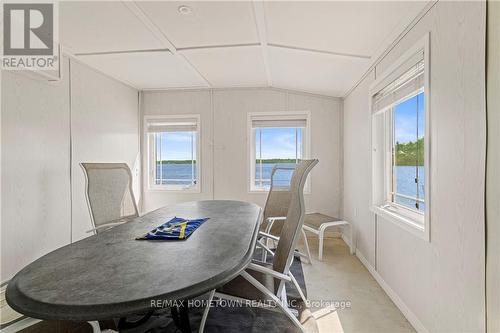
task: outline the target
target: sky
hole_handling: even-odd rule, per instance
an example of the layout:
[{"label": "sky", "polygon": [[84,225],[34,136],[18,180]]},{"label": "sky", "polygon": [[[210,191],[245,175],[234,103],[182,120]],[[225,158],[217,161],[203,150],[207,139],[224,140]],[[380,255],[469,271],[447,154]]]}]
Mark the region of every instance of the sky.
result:
[{"label": "sky", "polygon": [[[295,158],[296,151],[295,146],[295,128],[264,128],[256,130],[256,148],[257,158],[259,158],[259,131],[262,131],[262,159],[275,158]],[[170,132],[161,134],[161,154],[157,160],[191,160],[191,132]],[[298,129],[298,138],[299,146],[302,139],[302,129]],[[157,142],[158,146],[160,142],[158,138]],[[299,147],[299,155],[300,153],[300,145]]]},{"label": "sky", "polygon": [[[256,158],[268,159],[271,158],[296,158],[295,134],[296,132],[295,128],[263,128],[261,129],[256,129],[255,142],[256,140]],[[262,158],[259,154],[259,131],[262,131]],[[300,144],[302,140],[302,129],[298,129],[299,156],[300,159]]]},{"label": "sky", "polygon": [[[157,156],[158,160],[191,160],[191,141],[192,139],[191,132],[168,132],[166,133],[161,133],[161,155]],[[193,133],[194,145],[194,149],[196,149],[196,133]],[[160,140],[157,138],[157,148],[159,151],[159,146]]]},{"label": "sky", "polygon": [[394,110],[395,132],[395,140],[400,143],[412,142],[416,141],[417,131],[416,125],[417,113],[417,98],[418,100],[418,126],[419,138],[422,138],[424,134],[424,114],[424,93],[420,93],[420,94],[409,99],[398,105]]}]

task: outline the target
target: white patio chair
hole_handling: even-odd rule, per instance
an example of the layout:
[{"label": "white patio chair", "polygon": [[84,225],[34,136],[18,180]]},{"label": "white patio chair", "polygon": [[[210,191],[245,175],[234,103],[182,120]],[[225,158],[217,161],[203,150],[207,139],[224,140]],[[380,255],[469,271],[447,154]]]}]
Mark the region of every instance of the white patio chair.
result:
[{"label": "white patio chair", "polygon": [[[286,221],[286,217],[290,201],[290,185],[283,186],[277,184],[277,177],[280,172],[289,172],[295,170],[296,166],[280,166],[276,165],[272,170],[270,187],[264,208],[263,215],[263,222],[261,227],[261,231],[276,236],[280,235],[283,225]],[[306,252],[305,254],[297,250],[297,254],[303,257],[307,258],[309,264],[312,264],[311,256],[307,238],[304,230],[301,230],[301,234]],[[262,251],[262,261],[266,263],[267,251]],[[265,246],[269,246],[269,241],[276,243],[276,241],[269,238],[266,238]]]},{"label": "white patio chair", "polygon": [[[135,199],[132,188],[132,175],[127,163],[80,163],[85,175],[86,183],[86,197],[92,224],[92,228],[86,232],[97,234],[101,232],[130,221],[139,216]],[[154,326],[156,322],[148,320],[154,312],[150,311],[134,322],[129,322],[125,317],[114,321],[120,327],[124,327],[121,331],[128,332],[142,332]],[[111,333],[117,331],[111,330],[101,330],[100,325],[98,321],[91,321],[90,324],[94,333]]]},{"label": "white patio chair", "polygon": [[[209,302],[215,297],[243,301],[248,300],[261,301],[262,308],[267,308],[270,300],[304,333],[304,328],[287,304],[285,282],[292,282],[297,289],[304,303],[306,298],[296,280],[289,270],[294,257],[295,248],[301,232],[305,214],[305,207],[303,193],[304,185],[311,169],[317,164],[318,160],[302,160],[295,169],[292,178],[290,188],[290,200],[284,224],[279,238],[261,231],[259,233],[261,237],[268,238],[278,241],[275,253],[264,244],[261,238],[258,244],[273,257],[272,264],[254,261],[237,277],[217,290],[211,292]],[[204,311],[200,328],[202,333],[209,310],[209,306]]]},{"label": "white patio chair", "polygon": [[135,199],[132,188],[132,175],[130,170],[126,163],[81,163],[85,175],[86,183],[86,196],[92,224],[92,228],[86,232],[98,234],[97,233],[130,221],[139,216]]}]

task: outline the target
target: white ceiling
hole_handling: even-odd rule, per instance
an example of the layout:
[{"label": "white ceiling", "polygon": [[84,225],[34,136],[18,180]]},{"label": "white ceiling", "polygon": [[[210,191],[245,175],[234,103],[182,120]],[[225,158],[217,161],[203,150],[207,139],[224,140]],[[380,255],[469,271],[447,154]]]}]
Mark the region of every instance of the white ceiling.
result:
[{"label": "white ceiling", "polygon": [[149,89],[187,87],[208,87],[203,78],[184,61],[180,58],[173,55],[168,51],[157,51],[153,52],[141,52],[89,55],[80,56],[79,58],[91,66],[119,80],[142,89]]},{"label": "white ceiling", "polygon": [[[269,2],[265,4],[267,23],[268,43],[286,45],[368,57],[373,56],[377,49],[384,41],[392,31],[400,27],[402,23],[407,25],[419,12],[425,3],[402,1],[351,1],[347,2],[337,1],[311,3],[305,2]],[[411,14],[409,19],[407,13]]]},{"label": "white ceiling", "polygon": [[70,48],[72,52],[77,53],[108,52],[133,50],[152,49],[162,48],[162,44],[152,35],[150,30],[121,2],[61,2],[59,10],[60,28],[60,38],[63,45]]},{"label": "white ceiling", "polygon": [[[255,43],[260,43],[254,19],[252,2],[192,2],[188,1],[184,2],[150,1],[146,2],[137,2],[139,6],[177,48]],[[183,15],[178,12],[178,6],[187,5],[192,9],[191,15]]]},{"label": "white ceiling", "polygon": [[310,92],[332,96],[342,96],[347,90],[351,88],[355,81],[363,75],[369,64],[369,60],[351,57],[341,56],[336,56],[328,54],[284,48],[273,47],[269,47],[269,53],[271,73],[273,80],[273,84],[281,88]]},{"label": "white ceiling", "polygon": [[215,87],[258,86],[265,86],[267,83],[267,79],[262,51],[260,46],[247,46],[245,47],[232,47],[205,49],[196,49],[180,51],[187,59],[209,82],[211,86]]},{"label": "white ceiling", "polygon": [[[60,29],[61,43],[79,59],[103,72],[139,89],[153,89],[217,87],[268,86],[285,88],[331,96],[343,96],[367,70],[377,55],[411,22],[425,6],[426,2],[373,1],[363,2],[352,1],[310,2],[305,1],[267,2],[253,1],[207,2],[142,1],[138,2],[102,1],[60,2]],[[178,9],[182,5],[190,6],[191,14],[181,14]]]}]

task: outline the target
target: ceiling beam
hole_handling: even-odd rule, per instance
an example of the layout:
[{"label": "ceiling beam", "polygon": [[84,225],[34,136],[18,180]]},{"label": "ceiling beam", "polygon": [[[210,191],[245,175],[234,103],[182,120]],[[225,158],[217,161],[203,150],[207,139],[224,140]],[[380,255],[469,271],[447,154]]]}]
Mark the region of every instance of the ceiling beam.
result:
[{"label": "ceiling beam", "polygon": [[177,48],[177,51],[181,52],[182,51],[198,50],[202,49],[206,49],[210,50],[211,49],[230,48],[247,47],[258,46],[262,45],[259,43],[246,43],[242,44],[227,44],[215,45],[197,46],[185,47],[181,48]]},{"label": "ceiling beam", "polygon": [[289,49],[292,50],[304,51],[306,52],[319,53],[337,56],[338,56],[363,59],[370,59],[371,57],[367,55],[363,55],[344,53],[331,51],[323,50],[308,48],[301,47],[291,46],[280,44],[268,43],[268,46],[272,47]]},{"label": "ceiling beam", "polygon": [[73,54],[76,56],[80,56],[99,55],[122,54],[137,53],[141,53],[162,52],[167,52],[171,53],[169,48],[164,48],[162,49],[147,49],[133,50],[113,51],[92,52],[76,53]]},{"label": "ceiling beam", "polygon": [[212,86],[208,79],[204,77],[201,73],[185,56],[178,52],[176,48],[173,44],[161,30],[154,23],[135,2],[131,1],[121,1],[151,32],[172,54],[185,63],[206,83],[208,87]]},{"label": "ceiling beam", "polygon": [[253,5],[255,20],[256,25],[259,37],[263,58],[267,80],[267,84],[271,87],[273,83],[271,73],[269,61],[269,57],[267,37],[266,21],[265,14],[264,1],[260,0],[253,0]]}]

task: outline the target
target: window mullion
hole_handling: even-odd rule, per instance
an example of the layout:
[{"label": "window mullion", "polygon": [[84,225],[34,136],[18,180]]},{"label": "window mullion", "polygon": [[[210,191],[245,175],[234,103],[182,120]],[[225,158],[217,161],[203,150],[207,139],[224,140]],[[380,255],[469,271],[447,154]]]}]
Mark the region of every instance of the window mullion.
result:
[{"label": "window mullion", "polygon": [[191,185],[194,185],[194,165],[194,142],[193,135],[194,137],[194,132],[191,132]]},{"label": "window mullion", "polygon": [[163,183],[163,168],[162,149],[162,133],[157,133],[157,134],[159,138],[159,142],[158,146],[159,148],[157,152],[157,157],[159,157],[160,171],[159,184],[162,185]]},{"label": "window mullion", "polygon": [[391,202],[395,202],[396,201],[396,197],[395,195],[397,187],[396,185],[397,183],[397,167],[396,169],[397,161],[397,148],[395,139],[396,135],[394,111],[394,109],[391,109],[391,115],[390,113],[391,119],[391,160],[392,158],[391,165],[391,175],[392,173],[391,182]]},{"label": "window mullion", "polygon": [[415,205],[418,211],[419,207],[419,200],[418,202],[419,196],[419,187],[418,189],[419,183],[419,148],[418,144],[419,138],[419,130],[418,126],[419,118],[419,95],[417,95],[416,98],[416,157],[416,176],[415,180],[416,190],[416,198]]},{"label": "window mullion", "polygon": [[259,129],[259,167],[260,171],[259,180],[260,187],[263,187],[263,174],[262,155],[262,129]]},{"label": "window mullion", "polygon": [[158,157],[157,159],[158,153],[158,144],[157,133],[153,133],[152,136],[152,137],[154,141],[154,147],[152,165],[152,171],[153,183],[156,185],[158,185],[158,172],[157,165]]},{"label": "window mullion", "polygon": [[295,154],[296,164],[298,164],[298,128],[295,128]]}]

